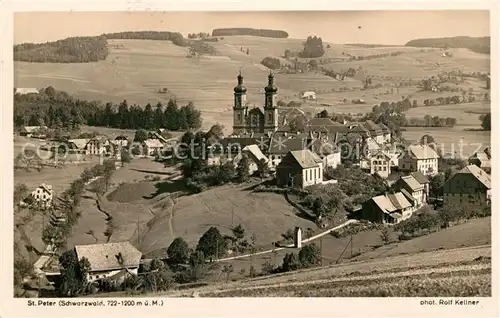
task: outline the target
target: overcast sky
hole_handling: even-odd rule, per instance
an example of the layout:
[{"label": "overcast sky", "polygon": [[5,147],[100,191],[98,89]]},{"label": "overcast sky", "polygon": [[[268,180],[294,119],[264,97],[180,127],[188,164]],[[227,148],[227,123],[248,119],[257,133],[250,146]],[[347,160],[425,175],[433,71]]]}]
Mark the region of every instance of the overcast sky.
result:
[{"label": "overcast sky", "polygon": [[16,13],[14,19],[14,43],[51,41],[73,36],[98,35],[104,33],[126,31],[158,30],[181,32],[184,36],[192,32],[211,32],[214,28],[237,27],[280,29],[288,32],[290,38],[305,38],[309,35],[319,35],[327,42],[342,43],[403,44],[410,40],[418,38],[458,36],[489,36],[489,11],[465,11],[316,11],[302,12],[298,11],[268,12],[117,12],[28,12]]}]

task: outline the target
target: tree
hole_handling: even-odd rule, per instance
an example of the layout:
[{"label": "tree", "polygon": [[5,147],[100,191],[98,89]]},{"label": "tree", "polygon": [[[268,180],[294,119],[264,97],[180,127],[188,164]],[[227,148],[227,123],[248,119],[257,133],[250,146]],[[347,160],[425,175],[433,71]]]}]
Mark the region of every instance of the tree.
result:
[{"label": "tree", "polygon": [[28,193],[28,189],[26,185],[24,184],[16,184],[15,188],[14,189],[14,204],[16,205],[20,203],[27,195]]},{"label": "tree", "polygon": [[329,118],[329,115],[327,110],[322,110],[318,115],[319,118]]},{"label": "tree", "polygon": [[242,225],[240,224],[238,224],[238,225],[231,229],[234,237],[236,240],[237,242],[245,237],[245,231]]},{"label": "tree", "polygon": [[189,247],[187,243],[183,238],[179,237],[176,237],[172,242],[168,248],[167,253],[169,260],[173,264],[186,264],[189,259]]},{"label": "tree", "polygon": [[426,145],[434,144],[435,142],[435,141],[434,137],[428,134],[426,134],[422,136],[420,140],[420,144],[423,145],[425,144]]},{"label": "tree", "polygon": [[216,227],[210,227],[202,236],[199,240],[197,245],[196,250],[203,252],[203,256],[210,258],[211,262],[215,257],[219,257],[224,255],[227,249],[227,244],[223,237],[219,231]]},{"label": "tree", "polygon": [[381,232],[380,237],[382,241],[384,244],[388,244],[390,241],[391,237],[387,227],[384,227]]},{"label": "tree", "polygon": [[319,264],[321,261],[321,253],[318,247],[313,243],[312,243],[301,248],[298,255],[299,262],[301,266],[306,268],[312,266]]},{"label": "tree", "polygon": [[123,149],[121,150],[120,159],[122,167],[126,164],[124,163],[129,163],[131,162],[130,153],[125,149]]},{"label": "tree", "polygon": [[234,268],[232,264],[226,264],[223,266],[222,273],[226,273],[226,282],[228,282],[230,277],[230,274],[234,272]]},{"label": "tree", "polygon": [[300,264],[297,255],[294,253],[287,253],[284,257],[283,259],[282,270],[285,272],[296,270],[300,267]]},{"label": "tree", "polygon": [[237,165],[236,172],[237,178],[240,183],[245,182],[249,179],[249,160],[248,156],[244,153],[243,152],[241,160],[238,163],[238,167]]},{"label": "tree", "polygon": [[481,121],[482,119],[481,127],[484,129],[482,130],[490,131],[491,129],[491,113],[487,113],[486,115],[482,116]]},{"label": "tree", "polygon": [[170,99],[164,112],[164,116],[166,123],[165,122],[165,127],[169,130],[175,131],[179,129],[179,117],[178,119],[179,114],[179,110],[177,104],[175,100]]},{"label": "tree", "polygon": [[140,129],[135,132],[134,138],[134,142],[138,142],[141,143],[146,140],[148,139],[148,134],[146,130]]},{"label": "tree", "polygon": [[91,270],[91,265],[86,257],[78,260],[75,250],[68,250],[59,256],[59,262],[61,269],[61,283],[58,289],[59,295],[67,297],[73,297],[77,296],[83,292],[87,283],[87,273]]},{"label": "tree", "polygon": [[261,178],[265,178],[269,176],[270,169],[268,163],[264,158],[260,158],[260,163],[258,167],[258,173]]},{"label": "tree", "polygon": [[430,178],[429,191],[431,196],[438,198],[442,193],[442,188],[445,182],[445,174],[443,173],[438,173]]}]

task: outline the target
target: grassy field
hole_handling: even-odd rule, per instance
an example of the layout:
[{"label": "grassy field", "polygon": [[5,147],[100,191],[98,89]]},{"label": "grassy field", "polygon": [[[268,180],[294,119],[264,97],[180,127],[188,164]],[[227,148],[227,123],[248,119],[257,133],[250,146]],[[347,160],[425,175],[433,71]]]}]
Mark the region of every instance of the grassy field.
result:
[{"label": "grassy field", "polygon": [[[232,121],[232,90],[236,83],[238,69],[243,68],[250,106],[263,104],[262,88],[266,85],[268,70],[259,63],[266,56],[282,56],[285,50],[300,51],[303,40],[293,39],[273,39],[245,36],[233,36],[210,44],[219,52],[217,57],[186,58],[187,48],[178,47],[167,41],[123,40],[110,40],[110,53],[108,59],[96,63],[76,64],[60,64],[15,62],[15,87],[45,87],[51,85],[58,89],[67,91],[82,99],[120,102],[124,99],[143,105],[160,101],[165,102],[173,95],[181,104],[191,101],[202,111],[205,129],[218,122],[230,128]],[[334,69],[363,68],[363,72],[371,76],[416,78],[434,75],[443,70],[486,71],[489,67],[489,56],[458,49],[452,50],[453,58],[443,58],[440,51],[422,53],[420,48],[398,47],[380,47],[368,48],[330,43],[331,47],[326,49],[324,58],[342,57],[342,53],[357,55],[367,55],[399,51],[407,52],[401,56],[372,60],[343,62],[326,65]],[[280,97],[286,101],[296,99],[300,91],[309,90],[329,91],[343,87],[362,87],[359,79],[341,82],[318,73],[312,72],[305,74],[276,74],[276,81]],[[403,89],[397,94],[378,96],[385,88],[377,92],[338,92],[318,96],[318,102],[332,104],[348,112],[357,112],[359,105],[340,105],[338,100],[364,98],[371,105],[383,100],[399,100],[402,94],[410,94],[416,91],[405,93]],[[172,94],[158,94],[158,89],[167,87]],[[240,51],[241,47],[250,49],[249,55]],[[390,78],[386,84],[394,86]]]},{"label": "grassy field", "polygon": [[[320,268],[307,269],[298,271],[226,283],[220,283],[191,290],[177,291],[172,291],[165,293],[172,297],[197,295],[203,297],[240,297],[307,296],[312,297],[359,296],[484,296],[491,295],[491,247],[476,247],[434,251],[408,255],[404,255],[336,265]],[[465,290],[460,287],[469,286]],[[427,286],[430,288],[417,288]]]},{"label": "grassy field", "polygon": [[[350,237],[336,238],[331,235],[324,236],[321,241],[318,239],[313,242],[322,249],[323,266],[335,264],[339,260],[342,262],[356,260],[365,260],[405,254],[412,254],[437,250],[442,248],[449,249],[472,246],[491,244],[491,222],[489,217],[484,219],[472,220],[465,224],[460,225],[422,237],[407,241],[395,243],[384,246],[380,236],[380,231],[369,231],[361,232],[353,236],[352,241],[352,249],[351,251]],[[233,278],[243,279],[248,273],[251,265],[258,271],[260,271],[264,263],[268,262],[277,266],[282,265],[282,260],[285,254],[293,252],[298,253],[296,249],[290,248],[263,255],[257,255],[252,258],[242,258],[229,261],[223,263],[233,264],[234,269]],[[240,269],[245,269],[246,275],[239,275]],[[456,235],[461,232],[470,234],[468,236]],[[396,234],[392,234],[394,240]]]}]

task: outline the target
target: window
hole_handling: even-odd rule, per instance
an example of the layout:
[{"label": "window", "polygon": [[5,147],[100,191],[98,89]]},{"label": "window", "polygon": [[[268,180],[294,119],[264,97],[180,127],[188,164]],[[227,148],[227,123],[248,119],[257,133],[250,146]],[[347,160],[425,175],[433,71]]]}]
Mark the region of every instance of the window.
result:
[{"label": "window", "polygon": [[317,174],[316,176],[317,172],[315,168],[314,171],[314,179],[317,179]]},{"label": "window", "polygon": [[241,120],[241,115],[239,112],[237,115],[237,121],[240,122]]},{"label": "window", "polygon": [[386,171],[386,166],[384,166],[383,169],[383,171]]}]

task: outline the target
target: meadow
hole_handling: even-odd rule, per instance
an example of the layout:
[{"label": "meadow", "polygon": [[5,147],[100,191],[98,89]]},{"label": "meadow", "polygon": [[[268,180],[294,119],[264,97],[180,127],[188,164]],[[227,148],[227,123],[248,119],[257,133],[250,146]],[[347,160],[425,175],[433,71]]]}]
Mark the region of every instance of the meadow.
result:
[{"label": "meadow", "polygon": [[[268,69],[259,63],[266,56],[282,56],[285,50],[300,51],[303,41],[298,39],[274,39],[246,36],[229,36],[217,42],[208,42],[216,49],[218,56],[212,57],[187,58],[188,49],[176,46],[167,41],[131,40],[109,40],[110,52],[108,59],[96,63],[74,64],[37,63],[15,62],[15,87],[45,87],[51,85],[60,90],[66,91],[82,99],[120,102],[126,99],[131,104],[155,104],[159,101],[166,103],[170,97],[174,97],[182,104],[192,101],[203,113],[205,129],[216,123],[224,124],[228,133],[232,124],[232,96],[238,70],[242,69],[250,107],[263,105],[262,89],[267,83]],[[453,58],[443,58],[440,51],[421,52],[421,48],[397,47],[372,47],[368,48],[330,43],[330,49],[325,42],[325,58],[342,57],[342,53],[357,55],[368,55],[404,51],[404,55],[372,60],[339,62],[324,66],[341,69],[362,67],[366,75],[413,78],[435,75],[442,70],[455,69],[477,71],[486,71],[489,67],[489,56],[458,49],[453,50]],[[340,87],[363,87],[359,79],[340,81],[316,72],[295,74],[276,74],[276,84],[279,89],[279,98],[287,101],[297,99],[300,90],[337,91],[318,96],[318,103],[332,104],[344,112],[358,112],[362,107],[365,113],[375,104],[383,100],[399,100],[402,96],[416,92],[402,90],[391,95],[376,96],[385,89],[363,92],[356,91],[338,92]],[[358,98],[367,99],[367,105],[352,105],[339,103],[345,98],[349,100]],[[168,88],[169,94],[157,93],[160,88]],[[240,51],[241,47],[250,49],[249,55]],[[393,80],[389,78],[389,86],[393,86]]]}]

